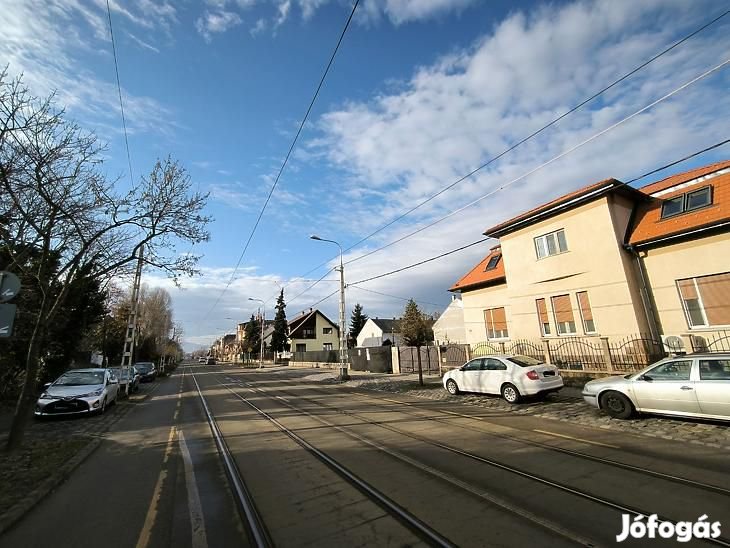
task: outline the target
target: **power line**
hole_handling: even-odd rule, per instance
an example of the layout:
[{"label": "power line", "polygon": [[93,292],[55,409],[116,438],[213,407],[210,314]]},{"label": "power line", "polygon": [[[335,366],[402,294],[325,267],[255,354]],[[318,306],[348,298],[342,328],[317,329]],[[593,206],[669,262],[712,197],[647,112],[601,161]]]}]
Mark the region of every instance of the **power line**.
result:
[{"label": "power line", "polygon": [[119,100],[123,130],[131,184],[134,188],[134,181],[128,137],[121,88],[115,42],[113,31],[112,21],[109,0],[106,0],[106,4],[109,24],[110,34],[112,44],[113,56]]},{"label": "power line", "polygon": [[[306,293],[314,287],[319,283],[324,280],[324,279],[331,271],[332,270],[327,270],[324,275],[309,286],[299,293],[294,297],[288,300],[288,304],[294,301],[301,296]],[[339,282],[341,280],[335,280]]]},{"label": "power line", "polygon": [[626,117],[562,152],[556,156],[532,169],[520,176],[510,181],[455,210],[397,239],[346,262],[346,265],[356,262],[405,240],[425,230],[434,226],[518,182],[553,163],[637,116],[650,109],[700,80],[721,69],[730,63],[730,59],[728,59],[685,83]]},{"label": "power line", "polygon": [[259,213],[249,236],[228,283],[204,318],[206,318],[214,310],[233,281],[265,211],[298,140],[311,111],[332,65],[336,55],[353,18],[360,0],[355,0],[351,11],[328,62],[313,96],[274,181],[265,201]]},{"label": "power line", "polygon": [[[348,286],[355,286],[363,283],[395,274],[431,262],[489,240],[491,238],[485,238],[421,261],[384,273],[354,282],[349,283]],[[688,155],[680,159],[664,165],[632,179],[623,185],[629,185],[628,184],[669,168],[707,152],[729,143],[730,139],[727,139]]]},{"label": "power line", "polygon": [[442,308],[449,305],[444,304],[418,300],[394,295],[374,290],[361,287],[354,285],[354,288],[359,290],[387,297],[404,301],[408,302],[408,301],[412,300],[417,303],[420,304],[430,305],[440,307]]},{"label": "power line", "polygon": [[[560,121],[643,69],[653,62],[705,30],[730,13],[729,9],[719,15],[655,55],[592,95],[537,130],[507,148],[478,167],[459,178],[439,191],[355,243],[344,250],[346,252],[351,250],[387,228],[398,222],[421,207],[495,162],[507,154],[551,127]],[[306,276],[324,266],[336,257],[327,261],[315,267],[301,276]]]}]

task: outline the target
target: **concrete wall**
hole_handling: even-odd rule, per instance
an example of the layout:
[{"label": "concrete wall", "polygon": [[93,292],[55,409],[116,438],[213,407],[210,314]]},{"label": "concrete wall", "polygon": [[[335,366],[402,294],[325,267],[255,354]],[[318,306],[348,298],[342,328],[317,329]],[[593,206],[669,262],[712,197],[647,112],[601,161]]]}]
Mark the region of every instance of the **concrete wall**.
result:
[{"label": "concrete wall", "polygon": [[704,331],[713,331],[713,328],[690,328],[682,304],[676,281],[682,279],[726,272],[730,271],[730,234],[725,233],[695,240],[652,249],[642,253],[648,282],[652,289],[658,317],[663,333],[669,335],[679,335],[689,333],[700,334]]}]

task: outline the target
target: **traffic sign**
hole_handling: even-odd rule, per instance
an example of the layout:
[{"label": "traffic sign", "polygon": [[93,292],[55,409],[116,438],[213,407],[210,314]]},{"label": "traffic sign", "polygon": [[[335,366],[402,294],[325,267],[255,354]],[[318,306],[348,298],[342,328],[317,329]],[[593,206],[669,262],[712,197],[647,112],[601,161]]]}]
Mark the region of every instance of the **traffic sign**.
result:
[{"label": "traffic sign", "polygon": [[0,338],[7,338],[11,336],[13,331],[13,327],[17,306],[14,304],[0,304]]},{"label": "traffic sign", "polygon": [[14,298],[19,292],[21,288],[21,284],[19,279],[15,274],[4,271],[0,271],[0,303],[6,302]]}]

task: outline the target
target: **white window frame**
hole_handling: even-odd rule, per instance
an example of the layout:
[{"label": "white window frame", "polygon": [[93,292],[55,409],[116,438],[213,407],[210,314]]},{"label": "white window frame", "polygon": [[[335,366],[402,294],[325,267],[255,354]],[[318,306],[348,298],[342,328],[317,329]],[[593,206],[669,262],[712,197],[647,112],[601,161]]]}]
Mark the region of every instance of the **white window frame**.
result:
[{"label": "white window frame", "polygon": [[326,351],[332,351],[333,349],[333,343],[329,342],[325,342],[324,344],[323,342],[323,350]]},{"label": "white window frame", "polygon": [[[550,312],[547,307],[548,298],[543,297],[535,300],[535,304],[537,313],[538,324],[540,325],[540,330],[542,337],[550,337],[555,335],[552,332],[552,326],[550,322]],[[545,309],[547,316],[547,323],[544,323],[541,321],[539,308],[536,302],[541,299],[545,302]],[[545,333],[545,325],[550,332]]]},{"label": "white window frame", "polygon": [[693,325],[692,322],[690,313],[685,300],[683,297],[679,282],[688,278],[684,278],[681,280],[676,280],[675,283],[679,294],[679,298],[686,318],[687,324],[690,330],[695,329],[704,329],[722,327],[727,327],[722,325],[710,326],[708,321],[702,296],[697,283],[697,277],[690,278],[694,285],[696,295],[703,321],[703,324]]},{"label": "white window frame", "polygon": [[[557,255],[568,252],[569,250],[564,228],[559,229],[533,238],[537,260],[540,260]],[[556,252],[550,253],[548,241],[548,237],[552,237],[554,241]],[[558,237],[558,233],[562,233],[565,244],[565,249],[560,249],[560,240]],[[541,248],[544,250],[545,254],[541,256],[540,253]]]},{"label": "white window frame", "polygon": [[588,295],[588,290],[581,291],[576,292],[576,302],[577,300],[579,314],[584,333],[584,334],[589,335],[594,335],[599,333],[596,327],[595,316],[593,320],[592,320],[594,328],[593,330],[589,331],[586,328],[586,321],[583,316],[583,312],[578,295],[580,293],[585,293],[591,313],[593,310],[590,299]]}]

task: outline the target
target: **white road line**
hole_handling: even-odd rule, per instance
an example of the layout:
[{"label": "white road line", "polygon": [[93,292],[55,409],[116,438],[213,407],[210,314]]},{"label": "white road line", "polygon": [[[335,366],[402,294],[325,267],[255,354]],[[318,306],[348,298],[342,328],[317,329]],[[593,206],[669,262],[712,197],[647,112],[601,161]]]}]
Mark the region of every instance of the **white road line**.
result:
[{"label": "white road line", "polygon": [[620,449],[620,447],[615,445],[599,442],[593,441],[558,433],[536,429],[533,429],[533,431],[538,433],[567,439],[593,445],[617,449]]},{"label": "white road line", "polygon": [[178,439],[184,463],[185,475],[188,498],[188,506],[189,510],[192,534],[192,548],[208,548],[204,518],[191,457],[182,431],[178,431]]}]

